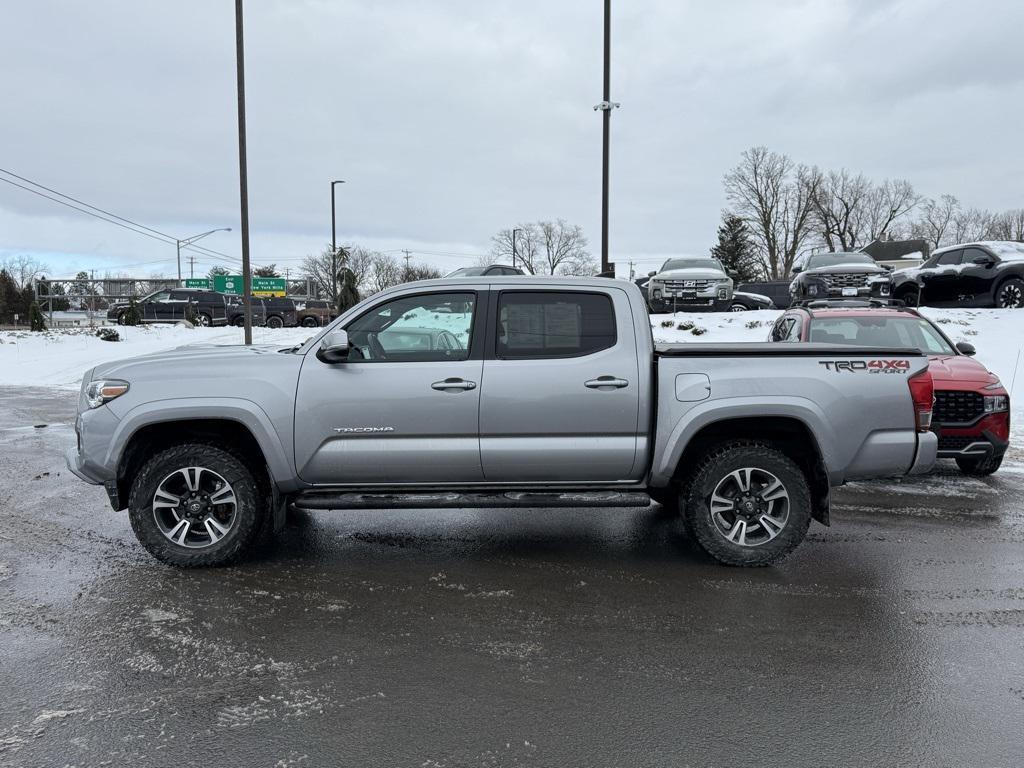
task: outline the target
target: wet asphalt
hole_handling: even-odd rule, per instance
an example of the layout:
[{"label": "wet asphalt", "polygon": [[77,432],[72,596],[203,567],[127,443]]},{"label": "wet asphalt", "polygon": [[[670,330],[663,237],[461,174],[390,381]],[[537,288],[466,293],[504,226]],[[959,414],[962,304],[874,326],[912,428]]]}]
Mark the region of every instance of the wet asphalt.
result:
[{"label": "wet asphalt", "polygon": [[712,563],[661,509],[370,511],[295,516],[276,544],[234,568],[182,572],[161,565],[137,546],[124,514],[110,512],[102,489],[81,483],[63,468],[62,449],[72,441],[73,394],[0,392],[0,765],[7,766],[804,766],[847,765],[1018,766],[1024,754],[1024,454],[989,480],[964,479],[949,465],[927,478],[852,485],[837,492],[831,529],[814,524],[807,542],[784,564],[770,569],[730,570]]}]

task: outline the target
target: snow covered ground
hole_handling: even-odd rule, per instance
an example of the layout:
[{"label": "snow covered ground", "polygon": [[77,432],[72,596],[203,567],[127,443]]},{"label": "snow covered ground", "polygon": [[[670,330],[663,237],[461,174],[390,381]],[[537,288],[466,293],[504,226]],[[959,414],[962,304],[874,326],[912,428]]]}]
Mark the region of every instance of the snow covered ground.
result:
[{"label": "snow covered ground", "polygon": [[[195,329],[173,326],[117,327],[123,340],[117,344],[97,339],[89,329],[65,329],[36,334],[25,332],[0,332],[0,385],[43,386],[65,389],[77,389],[84,371],[101,362],[145,354],[192,344],[241,344],[243,331],[238,328]],[[1016,400],[1024,397],[1024,311],[987,309],[923,309],[925,314],[939,324],[954,341],[968,340],[976,346],[979,360],[1000,377]],[[682,313],[651,316],[652,333],[657,341],[676,343],[763,341],[780,312],[775,310],[738,313]],[[253,343],[292,346],[309,338],[317,330],[308,328],[278,329],[254,328]],[[1019,443],[1024,441],[1024,408],[1014,408],[1014,433]]]}]

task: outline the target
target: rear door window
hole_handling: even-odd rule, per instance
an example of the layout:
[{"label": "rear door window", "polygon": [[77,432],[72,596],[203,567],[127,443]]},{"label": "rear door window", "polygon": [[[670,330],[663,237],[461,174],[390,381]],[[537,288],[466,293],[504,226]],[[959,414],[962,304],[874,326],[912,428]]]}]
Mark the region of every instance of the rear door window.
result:
[{"label": "rear door window", "polygon": [[496,347],[496,357],[504,359],[529,359],[585,356],[614,346],[616,342],[616,327],[613,303],[607,294],[599,293],[546,291],[542,292],[515,292],[502,292],[499,298]]}]

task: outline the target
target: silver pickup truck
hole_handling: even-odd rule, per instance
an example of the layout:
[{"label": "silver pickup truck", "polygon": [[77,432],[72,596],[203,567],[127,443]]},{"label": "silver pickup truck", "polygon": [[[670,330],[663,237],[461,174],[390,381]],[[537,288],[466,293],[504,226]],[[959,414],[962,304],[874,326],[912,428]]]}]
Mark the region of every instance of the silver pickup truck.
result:
[{"label": "silver pickup truck", "polygon": [[728,565],[767,565],[785,556],[803,540],[812,518],[828,525],[830,488],[853,478],[925,472],[936,458],[936,437],[928,430],[933,400],[927,358],[918,351],[820,345],[688,344],[655,347],[643,297],[633,283],[597,278],[484,277],[408,283],[370,297],[297,347],[190,347],[98,366],[84,376],[76,422],[77,446],[68,451],[68,467],[84,481],[104,485],[114,510],[126,509],[137,538],[157,558],[178,566],[210,566],[235,560],[260,536],[282,529],[288,509],[603,506],[637,507],[655,501],[679,510],[690,533],[711,556]]}]

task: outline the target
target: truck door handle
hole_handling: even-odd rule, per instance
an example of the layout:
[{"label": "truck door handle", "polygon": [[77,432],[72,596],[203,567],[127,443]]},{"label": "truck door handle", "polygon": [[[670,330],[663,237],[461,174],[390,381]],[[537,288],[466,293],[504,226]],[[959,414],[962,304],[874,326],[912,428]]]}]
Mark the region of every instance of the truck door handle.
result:
[{"label": "truck door handle", "polygon": [[590,380],[586,381],[584,385],[588,388],[596,389],[611,388],[623,388],[628,386],[629,382],[624,379],[606,375]]},{"label": "truck door handle", "polygon": [[471,390],[476,388],[476,382],[464,380],[460,378],[449,378],[442,381],[438,381],[431,384],[432,389],[441,391],[450,390]]}]

